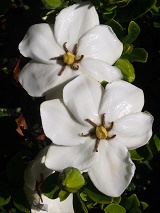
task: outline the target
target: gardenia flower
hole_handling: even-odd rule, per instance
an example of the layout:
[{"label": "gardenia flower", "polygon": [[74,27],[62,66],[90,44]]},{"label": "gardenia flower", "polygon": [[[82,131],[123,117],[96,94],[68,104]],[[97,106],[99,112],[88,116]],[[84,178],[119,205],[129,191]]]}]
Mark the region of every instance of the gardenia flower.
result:
[{"label": "gardenia flower", "polygon": [[59,97],[59,94],[62,90],[65,84],[80,74],[85,73],[89,74],[99,81],[105,80],[108,82],[122,78],[121,72],[117,67],[112,66],[117,60],[120,57],[123,50],[123,45],[109,26],[99,24],[99,18],[94,6],[89,2],[80,2],[82,3],[75,4],[64,9],[57,15],[54,26],[46,23],[36,24],[30,27],[27,33],[19,45],[20,52],[23,56],[31,58],[32,60],[24,66],[19,75],[19,81],[23,87],[31,96],[38,97],[43,96],[50,97],[50,93],[55,95],[50,98]]},{"label": "gardenia flower", "polygon": [[83,172],[87,172],[94,185],[104,194],[115,197],[120,196],[129,184],[130,183],[135,171],[135,166],[130,157],[128,149],[135,149],[146,144],[152,135],[152,128],[153,116],[147,113],[141,112],[144,104],[144,95],[141,89],[129,83],[122,80],[118,80],[111,83],[108,83],[105,89],[95,79],[90,76],[83,74],[73,80],[64,87],[63,96],[63,101],[58,99],[46,101],[42,103],[40,108],[43,128],[47,137],[51,139],[53,143],[49,148],[46,155],[45,165],[50,169],[60,171],[69,166],[72,166],[77,168]]},{"label": "gardenia flower", "polygon": [[48,149],[48,145],[44,148],[43,148],[32,162],[31,161],[25,170],[24,175],[25,182],[24,189],[24,190],[29,201],[32,206],[31,209],[31,213],[74,213],[73,206],[73,194],[70,194],[67,199],[61,202],[60,202],[59,198],[55,199],[51,199],[47,197],[43,194],[40,194],[38,187],[38,183],[39,184],[47,177],[54,172],[54,171],[47,168],[46,167],[44,163],[45,161],[45,155]]}]

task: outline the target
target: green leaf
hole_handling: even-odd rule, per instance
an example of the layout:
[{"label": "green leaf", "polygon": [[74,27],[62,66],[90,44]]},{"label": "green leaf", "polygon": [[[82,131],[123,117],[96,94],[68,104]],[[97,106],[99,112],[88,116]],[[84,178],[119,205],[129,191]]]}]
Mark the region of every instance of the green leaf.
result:
[{"label": "green leaf", "polygon": [[57,198],[60,191],[59,187],[57,185],[57,181],[59,174],[58,172],[54,172],[54,173],[48,176],[42,183],[40,188],[42,193],[46,196],[51,199],[55,199]]},{"label": "green leaf", "polygon": [[123,33],[123,28],[118,22],[113,19],[112,19],[108,21],[107,24],[108,25],[112,28],[114,32],[117,36],[119,39],[123,36],[124,32]]},{"label": "green leaf", "polygon": [[88,213],[88,210],[85,204],[81,198],[78,192],[77,192],[73,194],[73,204],[74,212],[77,213]]},{"label": "green leaf", "polygon": [[139,207],[140,205],[139,199],[138,199],[136,194],[132,194],[130,197],[126,198],[123,199],[121,203],[121,205],[123,205],[126,210],[128,210],[135,207]]},{"label": "green leaf", "polygon": [[131,208],[129,211],[129,213],[141,213],[142,211],[137,207],[133,207],[135,208]]},{"label": "green leaf", "polygon": [[122,42],[125,43],[129,43],[129,44],[134,42],[136,40],[140,33],[140,28],[136,22],[132,21],[129,23],[128,30],[128,35],[121,39]]},{"label": "green leaf", "polygon": [[13,0],[0,0],[0,15],[5,14],[8,10],[11,4],[11,1]]},{"label": "green leaf", "polygon": [[62,2],[61,0],[41,0],[42,4],[48,9],[52,9],[56,8],[60,6]]},{"label": "green leaf", "polygon": [[142,210],[144,210],[148,209],[149,205],[146,203],[141,201],[140,203],[141,203]]},{"label": "green leaf", "polygon": [[143,160],[145,159],[146,160],[151,160],[153,157],[153,155],[149,146],[147,145],[144,146],[139,148],[138,148],[135,150],[131,150],[129,151],[131,155],[131,158],[134,160],[140,160],[138,161]]},{"label": "green leaf", "polygon": [[128,55],[125,51],[122,55],[121,58],[123,58],[127,59],[131,62],[139,62],[143,63],[147,62],[148,56],[148,52],[143,48],[133,48],[133,51],[129,54]]},{"label": "green leaf", "polygon": [[96,193],[85,187],[84,190],[88,196],[89,197],[95,202],[98,203],[106,204],[110,204],[113,200],[113,198],[105,195],[100,192],[98,193]]},{"label": "green leaf", "polygon": [[23,189],[20,189],[16,191],[13,198],[14,203],[15,207],[21,211],[22,212],[24,212],[29,213],[31,208],[31,207],[25,193],[24,193]]},{"label": "green leaf", "polygon": [[16,155],[12,156],[12,157],[9,162],[7,166],[7,176],[10,183],[14,185],[12,186],[22,186],[24,182],[24,170],[26,166],[25,161],[24,163],[23,157],[21,153],[17,153]]},{"label": "green leaf", "polygon": [[133,65],[126,59],[121,58],[119,59],[118,59],[114,65],[120,69],[123,75],[123,80],[127,81],[131,83],[135,80],[135,71]]},{"label": "green leaf", "polygon": [[104,209],[105,213],[125,213],[126,212],[125,208],[117,204],[111,204],[109,205]]},{"label": "green leaf", "polygon": [[131,159],[134,160],[140,161],[144,159],[144,157],[143,157],[139,154],[138,153],[136,149],[134,150],[129,150],[129,151],[131,155]]},{"label": "green leaf", "polygon": [[8,202],[9,204],[9,202],[11,198],[11,193],[9,187],[4,181],[0,180],[0,206],[6,205]]},{"label": "green leaf", "polygon": [[154,143],[158,151],[160,151],[160,140],[156,134],[155,133],[153,137]]},{"label": "green leaf", "polygon": [[121,23],[123,22],[126,23],[124,22],[129,22],[136,19],[141,16],[148,12],[156,2],[156,0],[132,0],[126,7],[120,8],[117,9],[116,12],[115,20]]}]

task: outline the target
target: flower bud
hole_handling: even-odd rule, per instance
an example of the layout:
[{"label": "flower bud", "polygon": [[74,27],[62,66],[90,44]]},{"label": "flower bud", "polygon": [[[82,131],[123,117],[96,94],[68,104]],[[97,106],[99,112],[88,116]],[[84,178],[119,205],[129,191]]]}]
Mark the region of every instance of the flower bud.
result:
[{"label": "flower bud", "polygon": [[77,191],[85,184],[85,180],[83,176],[80,171],[76,168],[70,167],[68,167],[62,171],[59,176],[58,179],[59,186],[64,190],[69,191],[67,192],[73,193]]}]

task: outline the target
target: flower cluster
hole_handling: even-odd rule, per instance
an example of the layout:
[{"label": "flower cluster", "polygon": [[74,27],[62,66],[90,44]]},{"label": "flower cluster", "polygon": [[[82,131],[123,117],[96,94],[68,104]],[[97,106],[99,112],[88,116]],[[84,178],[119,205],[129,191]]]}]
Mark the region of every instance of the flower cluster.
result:
[{"label": "flower cluster", "polygon": [[[109,26],[105,25],[100,25],[98,15],[93,5],[89,2],[83,2],[68,7],[62,10],[57,16],[54,25],[44,24],[37,24],[30,27],[26,35],[19,45],[19,49],[22,55],[32,59],[21,71],[19,78],[20,82],[29,95],[36,97],[45,96],[46,100],[41,105],[40,110],[43,128],[46,136],[53,142],[40,157],[39,161],[35,160],[32,166],[27,167],[27,174],[33,178],[34,182],[30,183],[26,180],[27,190],[35,191],[35,182],[39,180],[41,174],[46,177],[55,171],[61,172],[67,167],[71,166],[77,168],[82,172],[88,172],[89,177],[98,190],[109,196],[117,197],[121,195],[128,186],[134,176],[135,170],[135,166],[130,157],[129,150],[138,148],[146,144],[152,135],[152,130],[153,116],[142,111],[144,104],[144,95],[141,89],[123,80],[121,72],[114,64],[121,56],[123,49],[123,45]],[[53,205],[63,209],[63,205],[57,199],[52,201],[43,196],[44,205],[40,198],[31,199],[31,203],[36,202],[36,208],[47,211],[52,212],[49,208]],[[73,212],[70,202],[72,202],[69,196],[65,202],[69,205],[67,211]],[[108,83],[105,88],[99,83],[104,80]],[[38,167],[38,175],[34,169],[35,163]],[[57,209],[56,213],[61,211]]]}]

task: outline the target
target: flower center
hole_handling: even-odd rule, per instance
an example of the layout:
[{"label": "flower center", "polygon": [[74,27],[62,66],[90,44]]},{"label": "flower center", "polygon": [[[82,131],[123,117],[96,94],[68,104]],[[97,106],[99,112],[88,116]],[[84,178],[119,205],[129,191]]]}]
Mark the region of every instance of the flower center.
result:
[{"label": "flower center", "polygon": [[74,63],[75,59],[75,55],[71,54],[73,53],[68,52],[67,53],[63,55],[63,59],[65,64],[70,65]]},{"label": "flower center", "polygon": [[105,125],[105,114],[102,114],[101,119],[101,125],[98,125],[94,123],[94,122],[89,119],[84,120],[86,121],[94,127],[94,130],[86,134],[80,133],[82,134],[80,135],[85,137],[95,135],[96,137],[96,141],[95,146],[94,148],[97,153],[98,151],[98,147],[101,139],[104,139],[109,140],[117,136],[115,135],[109,136],[108,133],[113,127],[113,124],[115,123],[111,122],[109,127],[106,128]]},{"label": "flower center", "polygon": [[97,126],[96,129],[96,135],[98,139],[106,139],[108,135],[108,133],[105,127],[101,126]]},{"label": "flower center", "polygon": [[79,67],[78,63],[83,59],[84,55],[78,56],[77,55],[78,48],[78,44],[75,44],[74,48],[73,49],[72,53],[70,52],[66,46],[67,42],[65,42],[63,46],[63,48],[65,52],[65,54],[61,56],[51,58],[50,60],[62,60],[63,62],[62,68],[61,69],[58,73],[59,77],[62,74],[65,69],[67,65],[70,66],[71,69],[75,71],[79,69]]}]

